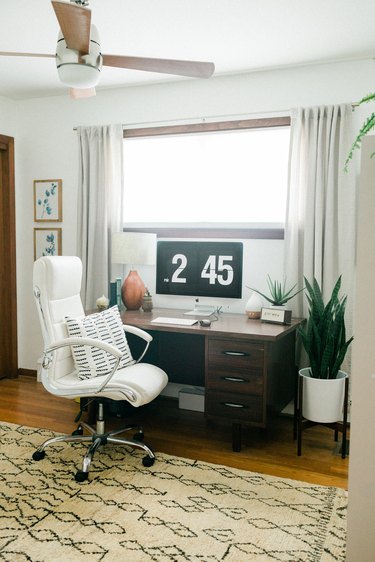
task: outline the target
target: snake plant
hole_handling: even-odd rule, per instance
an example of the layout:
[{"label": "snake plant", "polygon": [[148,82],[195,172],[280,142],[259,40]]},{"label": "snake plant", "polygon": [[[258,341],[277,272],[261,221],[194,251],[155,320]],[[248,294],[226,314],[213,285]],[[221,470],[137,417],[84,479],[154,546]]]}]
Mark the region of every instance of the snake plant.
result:
[{"label": "snake plant", "polygon": [[281,306],[283,305],[299,293],[304,290],[303,288],[291,294],[297,285],[295,285],[288,290],[286,288],[286,278],[283,284],[278,280],[272,281],[271,277],[268,274],[267,281],[270,297],[256,289],[249,287],[248,288],[254,291],[260,295],[273,305],[277,306]]},{"label": "snake plant", "polygon": [[336,378],[350,344],[354,338],[352,337],[346,341],[345,319],[344,319],[347,297],[338,298],[341,285],[341,275],[335,285],[328,303],[324,304],[320,287],[315,277],[312,285],[305,279],[309,309],[309,315],[306,327],[297,329],[309,359],[312,378],[331,379]]}]

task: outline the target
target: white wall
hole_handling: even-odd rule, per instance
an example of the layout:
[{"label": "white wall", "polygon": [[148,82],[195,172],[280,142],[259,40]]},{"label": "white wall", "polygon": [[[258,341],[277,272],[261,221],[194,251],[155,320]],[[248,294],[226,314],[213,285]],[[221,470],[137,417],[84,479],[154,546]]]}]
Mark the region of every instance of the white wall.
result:
[{"label": "white wall", "polygon": [[[17,248],[19,335],[19,368],[34,369],[42,347],[32,295],[31,279],[33,262],[33,227],[38,225],[33,222],[33,179],[62,178],[63,185],[63,254],[76,254],[77,138],[73,128],[78,125],[89,125],[115,123],[130,124],[172,122],[179,120],[196,121],[202,118],[210,119],[250,116],[284,114],[294,107],[355,101],[371,90],[371,76],[374,70],[374,61],[364,61],[291,68],[283,70],[219,77],[208,80],[190,80],[102,91],[94,98],[76,101],[65,96],[25,100],[0,104],[0,132],[5,121],[5,128],[9,131],[9,115],[13,115],[10,123],[15,123],[16,148]],[[244,276],[245,284],[265,288],[266,273],[282,275],[283,243],[279,241],[247,241],[245,245]],[[231,307],[233,311],[242,312],[249,292],[245,289],[243,302]],[[161,296],[157,304],[166,304]],[[363,116],[358,111],[358,125]],[[153,274],[150,283],[152,289]]]},{"label": "white wall", "polygon": [[15,137],[17,133],[17,125],[18,121],[16,115],[16,102],[7,98],[0,96],[0,134]]},{"label": "white wall", "polygon": [[353,344],[352,367],[352,397],[350,447],[349,478],[348,542],[347,557],[348,562],[373,562],[375,555],[375,494],[374,477],[375,455],[375,371],[374,320],[375,306],[373,297],[375,270],[375,192],[374,188],[375,176],[375,158],[369,157],[375,150],[375,137],[368,137],[363,140],[361,175],[359,197],[357,279],[354,326],[355,338]]}]

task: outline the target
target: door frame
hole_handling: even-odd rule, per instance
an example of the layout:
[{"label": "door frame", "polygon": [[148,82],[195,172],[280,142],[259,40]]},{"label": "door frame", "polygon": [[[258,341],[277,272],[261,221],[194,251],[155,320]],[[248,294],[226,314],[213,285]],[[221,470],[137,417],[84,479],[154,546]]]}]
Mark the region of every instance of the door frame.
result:
[{"label": "door frame", "polygon": [[3,224],[3,233],[4,249],[0,249],[3,250],[5,255],[1,256],[2,260],[1,277],[1,289],[4,297],[2,300],[2,322],[6,322],[6,335],[5,342],[1,344],[6,354],[6,376],[10,378],[16,378],[18,374],[17,322],[17,292],[16,269],[16,230],[15,207],[15,174],[14,151],[14,138],[0,134],[0,186],[1,208],[2,212],[1,221]]}]

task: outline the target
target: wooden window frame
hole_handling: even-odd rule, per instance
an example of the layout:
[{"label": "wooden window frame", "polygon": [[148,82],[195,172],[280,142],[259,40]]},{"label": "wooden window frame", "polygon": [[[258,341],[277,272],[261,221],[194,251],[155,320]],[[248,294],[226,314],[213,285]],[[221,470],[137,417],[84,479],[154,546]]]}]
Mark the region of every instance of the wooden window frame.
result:
[{"label": "wooden window frame", "polygon": [[[124,128],[123,135],[124,138],[135,138],[168,135],[181,135],[186,134],[238,130],[269,128],[290,126],[291,120],[289,116],[278,117],[236,120],[193,124],[186,124],[166,126],[135,128]],[[124,231],[133,232],[147,232],[156,233],[159,238],[187,238],[260,239],[284,239],[284,228],[233,228],[207,227],[209,228],[193,227],[159,227],[148,228],[124,227]]]}]

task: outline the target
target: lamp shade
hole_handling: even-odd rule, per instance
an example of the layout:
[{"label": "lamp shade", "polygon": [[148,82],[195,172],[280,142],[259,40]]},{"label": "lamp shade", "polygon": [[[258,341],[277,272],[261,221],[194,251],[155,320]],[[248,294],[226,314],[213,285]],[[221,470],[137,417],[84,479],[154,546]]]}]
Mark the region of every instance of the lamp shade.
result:
[{"label": "lamp shade", "polygon": [[112,254],[111,259],[112,263],[135,265],[156,265],[156,234],[128,232],[112,233]]},{"label": "lamp shade", "polygon": [[122,286],[122,299],[125,306],[128,310],[138,310],[142,304],[142,300],[146,292],[146,288],[137,271],[133,270],[135,265],[156,265],[156,234],[127,232],[112,233],[112,263],[125,264],[130,264],[131,269]]}]

